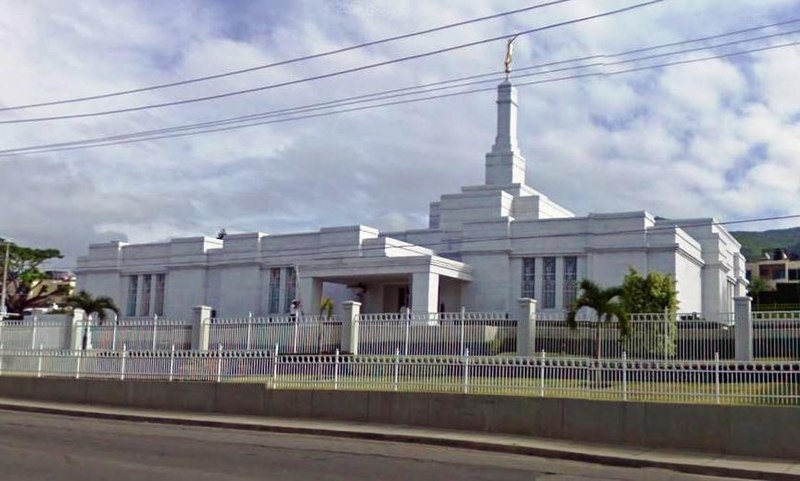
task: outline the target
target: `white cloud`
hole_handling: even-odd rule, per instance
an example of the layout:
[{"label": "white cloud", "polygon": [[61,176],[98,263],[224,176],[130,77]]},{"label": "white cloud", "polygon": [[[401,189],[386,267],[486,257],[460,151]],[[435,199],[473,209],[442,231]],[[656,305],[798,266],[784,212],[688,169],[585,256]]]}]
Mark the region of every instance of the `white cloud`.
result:
[{"label": "white cloud", "polygon": [[[320,226],[365,223],[390,230],[424,226],[428,203],[463,186],[483,181],[483,156],[494,140],[494,93],[474,95],[213,134],[54,154],[0,159],[0,176],[6,185],[0,194],[0,233],[31,243],[60,247],[71,256],[81,253],[89,242],[126,237],[139,242],[183,235],[214,234],[218,228],[274,232],[316,229]],[[800,189],[795,173],[800,166],[797,119],[800,100],[796,87],[800,50],[787,49],[745,58],[717,61],[592,80],[575,80],[520,88],[520,139],[531,185],[576,212],[646,209],[664,216],[713,216],[726,219],[792,212]],[[296,2],[194,2],[59,2],[18,0],[6,2],[0,24],[1,106],[113,91],[262,64],[519,7],[515,2],[310,1]],[[500,70],[504,47],[498,43],[351,75],[220,100],[122,115],[51,123],[0,126],[5,148],[170,126],[299,105],[419,83]],[[792,16],[793,1],[674,0],[633,12],[520,38],[515,49],[517,66],[623,50],[778,21]],[[90,111],[211,94],[328,72],[617,8],[619,1],[571,3],[315,61],[128,97],[1,114],[2,118]]]}]

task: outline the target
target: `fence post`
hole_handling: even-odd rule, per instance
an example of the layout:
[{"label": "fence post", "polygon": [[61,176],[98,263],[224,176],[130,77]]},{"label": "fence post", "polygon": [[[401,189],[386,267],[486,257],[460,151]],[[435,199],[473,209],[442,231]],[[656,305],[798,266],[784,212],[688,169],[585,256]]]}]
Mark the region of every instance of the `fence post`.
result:
[{"label": "fence post", "polygon": [[753,361],[753,325],[751,307],[751,298],[746,296],[734,298],[735,340],[735,352],[737,361]]},{"label": "fence post", "polygon": [[465,349],[463,359],[464,368],[463,379],[463,391],[466,395],[469,391],[469,349]]},{"label": "fence post", "polygon": [[335,359],[334,380],[334,389],[338,391],[339,369],[339,362],[340,352],[338,348],[335,352]]},{"label": "fence post", "polygon": [[393,383],[394,391],[398,391],[399,387],[399,367],[400,355],[399,348],[395,348],[394,370]]},{"label": "fence post", "polygon": [[2,375],[2,367],[4,356],[4,344],[2,343],[0,343],[0,375]]},{"label": "fence post", "polygon": [[298,350],[298,345],[299,329],[302,313],[298,313],[297,315],[293,317],[293,330],[292,353],[297,354]]},{"label": "fence post", "polygon": [[80,374],[82,359],[82,351],[78,350],[77,353],[76,372],[75,377],[76,379],[80,379]]},{"label": "fence post", "polygon": [[248,312],[248,319],[246,337],[246,350],[250,351],[251,347],[252,327],[252,312]]},{"label": "fence post", "polygon": [[155,352],[157,345],[157,316],[154,315],[153,322],[152,342],[152,346],[151,350]]},{"label": "fence post", "polygon": [[517,318],[517,338],[516,355],[524,357],[533,356],[535,352],[536,320],[536,300],[529,298],[520,298],[518,301]]},{"label": "fence post", "polygon": [[68,349],[75,350],[80,350],[82,347],[82,331],[86,328],[85,325],[88,321],[87,317],[82,309],[75,309],[72,316],[70,330],[70,337],[67,346]]},{"label": "fence post", "polygon": [[175,344],[172,344],[171,349],[170,359],[169,372],[169,381],[173,381],[174,379],[174,371],[175,349]]},{"label": "fence post", "polygon": [[43,345],[40,344],[40,346],[38,354],[37,377],[37,378],[41,378],[42,374],[42,353]]},{"label": "fence post", "polygon": [[668,361],[669,343],[670,332],[669,325],[670,322],[669,317],[670,312],[668,307],[665,307],[664,312],[663,322],[664,332],[663,337],[664,335],[663,350],[664,350],[663,355],[664,361]]},{"label": "fence post", "polygon": [[546,355],[545,350],[542,350],[540,360],[540,371],[539,375],[540,379],[540,397],[544,397],[545,387],[545,371]]},{"label": "fence post", "polygon": [[404,355],[409,355],[410,338],[410,334],[411,318],[410,313],[406,310],[405,322],[404,345]]},{"label": "fence post", "polygon": [[714,358],[715,364],[715,398],[716,404],[720,404],[720,360],[719,353],[715,352]]},{"label": "fence post", "polygon": [[111,347],[112,351],[116,351],[116,347],[118,330],[118,322],[115,318],[112,334],[112,345]]},{"label": "fence post", "polygon": [[627,353],[623,351],[622,356],[622,381],[623,401],[628,401],[627,384]]},{"label": "fence post", "polygon": [[278,372],[278,365],[279,359],[278,354],[279,344],[276,342],[273,354],[273,362],[272,385],[272,389],[276,389]]},{"label": "fence post", "polygon": [[222,368],[222,358],[223,360],[222,353],[223,349],[222,348],[222,343],[218,344],[218,353],[217,358],[218,362],[217,367],[217,373],[216,382],[219,383],[221,382]]},{"label": "fence post", "polygon": [[209,334],[212,308],[208,306],[201,305],[193,307],[192,332],[192,341],[191,346],[193,350],[208,351],[209,345]]},{"label": "fence post", "polygon": [[121,361],[121,369],[120,380],[124,381],[125,377],[125,372],[127,353],[127,348],[126,344],[123,344],[123,349]]},{"label": "fence post", "polygon": [[36,349],[36,345],[37,323],[37,317],[35,314],[33,317],[32,335],[31,342],[31,349],[34,350]]},{"label": "fence post", "polygon": [[346,301],[342,303],[343,312],[341,340],[341,348],[342,352],[349,353],[354,355],[358,355],[359,341],[359,320],[361,303],[356,301]]},{"label": "fence post", "polygon": [[459,352],[463,355],[465,351],[466,346],[465,345],[465,328],[466,314],[466,310],[464,306],[462,306],[460,312],[461,327],[460,332],[460,347]]}]

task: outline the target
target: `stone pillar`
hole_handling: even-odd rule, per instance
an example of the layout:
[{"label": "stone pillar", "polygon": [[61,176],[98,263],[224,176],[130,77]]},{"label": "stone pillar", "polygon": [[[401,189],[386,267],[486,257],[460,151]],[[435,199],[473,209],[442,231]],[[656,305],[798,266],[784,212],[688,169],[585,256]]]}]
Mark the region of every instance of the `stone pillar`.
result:
[{"label": "stone pillar", "polygon": [[73,350],[80,350],[82,347],[83,332],[88,321],[84,311],[81,309],[74,309],[66,331],[64,341],[66,349]]},{"label": "stone pillar", "polygon": [[535,353],[536,327],[536,309],[537,301],[529,298],[521,298],[518,300],[517,313],[517,347],[516,352],[517,356],[533,356]]},{"label": "stone pillar", "polygon": [[298,283],[298,298],[300,301],[300,311],[305,314],[310,315],[314,315],[319,314],[322,296],[323,280],[311,277],[300,277]]},{"label": "stone pillar", "polygon": [[412,277],[411,307],[412,313],[421,313],[428,314],[438,312],[439,275],[429,272],[424,272],[420,273],[414,273]]},{"label": "stone pillar", "polygon": [[737,361],[753,361],[753,326],[751,308],[751,297],[744,296],[734,298],[735,336],[735,353]]},{"label": "stone pillar", "polygon": [[346,301],[342,303],[342,319],[341,352],[358,355],[359,333],[359,327],[358,316],[360,315],[361,303],[354,301]]},{"label": "stone pillar", "polygon": [[209,350],[209,334],[212,308],[210,306],[201,305],[193,307],[192,330],[192,337],[191,348],[194,350],[198,350],[205,351]]}]

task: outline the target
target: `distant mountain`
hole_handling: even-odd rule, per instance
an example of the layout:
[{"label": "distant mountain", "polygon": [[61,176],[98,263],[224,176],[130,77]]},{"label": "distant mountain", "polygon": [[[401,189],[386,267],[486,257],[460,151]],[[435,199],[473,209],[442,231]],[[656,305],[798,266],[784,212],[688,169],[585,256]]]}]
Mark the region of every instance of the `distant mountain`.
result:
[{"label": "distant mountain", "polygon": [[759,232],[753,232],[743,231],[730,233],[742,244],[742,252],[749,261],[754,261],[762,258],[762,253],[766,250],[772,250],[778,248],[786,249],[792,256],[800,256],[800,227],[794,228],[770,230]]}]

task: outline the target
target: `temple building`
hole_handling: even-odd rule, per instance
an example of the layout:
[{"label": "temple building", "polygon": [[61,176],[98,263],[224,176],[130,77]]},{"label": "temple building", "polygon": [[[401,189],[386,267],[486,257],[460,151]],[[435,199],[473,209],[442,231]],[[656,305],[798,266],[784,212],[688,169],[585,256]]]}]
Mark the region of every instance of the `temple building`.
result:
[{"label": "temple building", "polygon": [[424,229],[385,233],[367,226],[326,227],[314,232],[274,235],[259,232],[227,235],[222,239],[203,237],[177,238],[164,242],[133,244],[117,242],[90,245],[88,255],[78,258],[78,288],[115,299],[125,317],[158,315],[173,318],[189,318],[195,305],[210,305],[220,317],[273,315],[289,312],[295,300],[304,313],[318,313],[323,294],[338,300],[356,299],[362,302],[361,313],[397,312],[408,307],[414,312],[475,311],[511,311],[520,297],[536,298],[538,310],[565,310],[578,294],[578,282],[585,277],[605,286],[618,285],[631,266],[641,272],[658,271],[675,276],[681,310],[715,314],[733,311],[733,298],[746,294],[745,264],[738,242],[711,218],[661,219],[645,211],[594,213],[579,217],[526,184],[526,162],[517,143],[518,90],[507,80],[498,85],[496,138],[486,158],[484,185],[467,186],[430,204],[429,225]]}]

